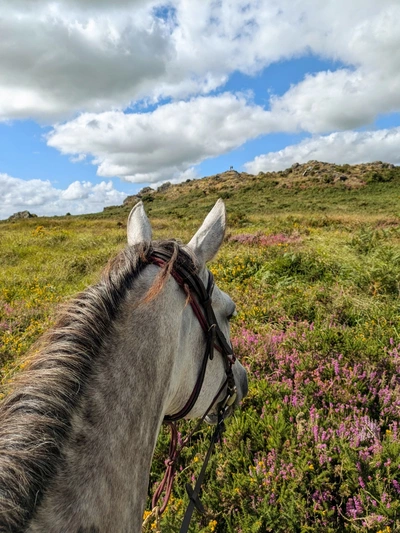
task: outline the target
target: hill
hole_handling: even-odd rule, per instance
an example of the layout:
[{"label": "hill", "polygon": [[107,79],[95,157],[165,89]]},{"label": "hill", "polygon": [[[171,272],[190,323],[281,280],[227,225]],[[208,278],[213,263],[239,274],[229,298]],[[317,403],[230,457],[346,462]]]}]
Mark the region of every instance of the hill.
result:
[{"label": "hill", "polygon": [[[358,214],[390,215],[397,216],[400,181],[400,167],[379,161],[355,165],[339,165],[312,160],[304,164],[296,163],[286,170],[275,172],[261,172],[257,175],[230,170],[214,175],[177,184],[166,183],[155,189],[146,186],[139,193],[127,197],[122,206],[113,206],[104,208],[103,212],[76,216],[83,219],[104,218],[121,218],[124,224],[124,218],[137,201],[142,200],[146,205],[147,212],[158,219],[175,218],[184,221],[199,220],[219,197],[223,198],[227,206],[231,225],[236,226],[244,226],[249,218],[284,213],[332,214],[353,215]],[[7,221],[17,221],[20,217],[15,214]],[[53,217],[59,220],[66,217]],[[52,217],[40,217],[47,220]]]},{"label": "hill", "polygon": [[227,204],[231,225],[245,225],[246,218],[283,213],[347,214],[351,215],[372,213],[376,215],[382,214],[395,216],[399,213],[398,206],[398,194],[400,183],[400,168],[387,163],[377,162],[355,165],[337,165],[310,160],[307,164],[296,164],[287,170],[276,172],[260,172],[257,176],[232,170],[200,179],[151,190],[147,188],[137,195],[130,196],[125,200],[124,205],[106,208],[102,216],[116,216],[126,214],[139,199],[143,200],[149,212],[156,218],[170,217],[186,220],[197,219],[204,214],[218,197],[223,198]]}]

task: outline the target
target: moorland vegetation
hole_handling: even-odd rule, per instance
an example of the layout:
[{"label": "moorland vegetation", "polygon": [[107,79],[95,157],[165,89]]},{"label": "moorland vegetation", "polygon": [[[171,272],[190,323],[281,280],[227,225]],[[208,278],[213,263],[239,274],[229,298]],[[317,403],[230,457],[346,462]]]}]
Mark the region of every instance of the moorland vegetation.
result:
[{"label": "moorland vegetation", "polygon": [[[227,422],[223,442],[212,458],[201,497],[208,513],[194,517],[191,531],[230,533],[359,532],[386,533],[400,530],[400,168],[379,162],[363,165],[331,165],[314,161],[284,171],[253,176],[234,171],[141,194],[157,238],[172,236],[187,241],[219,196],[226,201],[229,230],[222,250],[210,266],[220,287],[234,297],[239,313],[232,323],[232,339],[236,352],[249,371],[250,389],[241,409]],[[131,197],[124,206],[116,206],[94,215],[28,219],[0,223],[0,356],[4,389],[12,375],[24,366],[24,355],[42,332],[52,324],[57,306],[95,280],[106,261],[125,245],[126,216],[137,197]],[[185,449],[170,503],[162,519],[162,532],[178,532],[187,500],[184,483],[197,477],[212,429],[205,427],[192,438],[191,446]],[[150,483],[150,493],[162,476],[168,444],[168,431],[161,432],[154,459]],[[180,432],[185,433],[193,424],[181,423]]]}]

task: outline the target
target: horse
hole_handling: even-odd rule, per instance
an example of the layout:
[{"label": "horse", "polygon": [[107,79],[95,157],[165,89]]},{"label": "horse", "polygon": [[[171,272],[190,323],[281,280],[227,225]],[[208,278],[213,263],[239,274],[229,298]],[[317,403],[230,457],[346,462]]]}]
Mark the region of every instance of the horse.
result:
[{"label": "horse", "polygon": [[[74,298],[59,314],[54,326],[44,335],[26,367],[18,373],[9,393],[0,406],[0,531],[10,533],[136,533],[140,531],[147,495],[152,458],[160,428],[165,419],[208,417],[209,423],[215,423],[216,414],[229,386],[229,375],[237,392],[235,399],[236,406],[247,392],[247,375],[242,365],[229,354],[229,320],[235,313],[235,303],[214,284],[206,263],[215,256],[223,241],[226,219],[224,203],[219,199],[188,244],[184,246],[175,240],[152,241],[152,230],[142,202],[135,205],[128,218],[127,247],[108,263],[99,281]],[[211,325],[200,323],[207,316],[214,317]],[[200,287],[198,292],[192,290],[193,283]]]}]

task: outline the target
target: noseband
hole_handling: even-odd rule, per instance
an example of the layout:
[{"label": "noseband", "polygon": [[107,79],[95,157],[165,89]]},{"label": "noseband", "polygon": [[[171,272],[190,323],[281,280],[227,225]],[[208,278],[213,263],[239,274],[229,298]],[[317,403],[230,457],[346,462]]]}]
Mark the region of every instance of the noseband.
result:
[{"label": "noseband", "polygon": [[[199,396],[203,384],[208,361],[214,358],[214,348],[220,353],[224,360],[227,377],[222,390],[227,386],[227,394],[222,403],[225,403],[225,408],[233,404],[236,398],[236,388],[232,368],[235,358],[232,348],[227,341],[218,324],[212,305],[212,294],[215,284],[213,275],[209,271],[207,289],[199,276],[181,264],[173,267],[171,274],[178,284],[190,298],[190,304],[206,336],[206,346],[199,375],[191,395],[180,411],[172,415],[166,415],[164,420],[168,422],[175,422],[187,416],[194,406]],[[153,250],[149,258],[150,262],[161,267],[165,266],[171,257],[167,252]],[[190,258],[187,253],[181,250],[181,253],[185,254],[190,262]]]}]

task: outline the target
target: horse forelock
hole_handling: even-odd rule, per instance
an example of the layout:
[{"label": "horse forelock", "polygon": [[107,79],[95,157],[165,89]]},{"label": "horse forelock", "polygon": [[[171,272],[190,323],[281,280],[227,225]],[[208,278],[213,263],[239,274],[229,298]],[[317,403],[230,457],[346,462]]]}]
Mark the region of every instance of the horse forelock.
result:
[{"label": "horse forelock", "polygon": [[93,364],[112,328],[122,303],[135,278],[149,261],[149,257],[154,249],[161,249],[169,253],[171,259],[160,272],[148,294],[153,298],[162,290],[171,268],[180,262],[196,270],[193,259],[181,250],[177,242],[171,240],[137,245],[124,249],[107,265],[99,282],[82,292],[63,308],[54,326],[42,337],[28,363],[26,369],[18,374],[13,383],[11,392],[0,405],[0,531],[4,527],[10,532],[23,532],[41,500],[44,493],[56,471],[61,458],[63,445],[70,432],[72,416],[79,406],[81,397],[92,371]]}]

